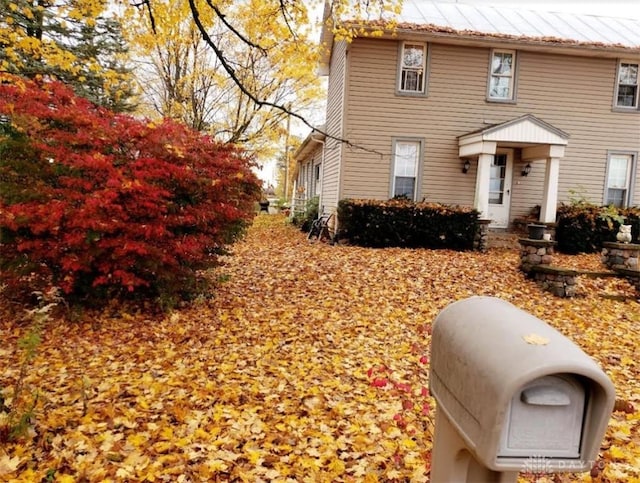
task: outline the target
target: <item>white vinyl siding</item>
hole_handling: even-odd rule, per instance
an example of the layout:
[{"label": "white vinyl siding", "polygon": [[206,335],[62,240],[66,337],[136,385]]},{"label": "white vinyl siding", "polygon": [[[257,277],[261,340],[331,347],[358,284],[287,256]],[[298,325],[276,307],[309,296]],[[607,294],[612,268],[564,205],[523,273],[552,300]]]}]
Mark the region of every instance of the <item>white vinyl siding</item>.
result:
[{"label": "white vinyl siding", "polygon": [[343,145],[340,139],[344,138],[344,125],[346,121],[345,90],[345,80],[347,65],[347,43],[343,41],[334,44],[331,60],[331,69],[328,81],[328,90],[326,122],[326,131],[331,137],[326,138],[325,155],[323,161],[320,200],[320,209],[329,212],[334,211],[341,196],[342,187],[341,182],[341,159],[343,155]]},{"label": "white vinyl siding", "polygon": [[490,73],[488,91],[488,97],[490,100],[511,101],[515,99],[515,80],[516,58],[516,52],[512,50],[493,50],[491,54]]},{"label": "white vinyl siding", "polygon": [[423,43],[417,43],[403,42],[401,45],[399,59],[398,90],[401,93],[405,93],[424,94],[426,90],[427,62],[427,45]]},{"label": "white vinyl siding", "polygon": [[610,153],[608,160],[605,193],[605,205],[613,205],[617,207],[627,207],[632,199],[630,191],[632,187],[632,180],[634,171],[634,157],[632,154],[618,153]]},{"label": "white vinyl siding", "polygon": [[620,61],[618,69],[615,103],[615,107],[626,108],[637,108],[638,105],[640,77],[639,73],[640,71],[638,63]]}]

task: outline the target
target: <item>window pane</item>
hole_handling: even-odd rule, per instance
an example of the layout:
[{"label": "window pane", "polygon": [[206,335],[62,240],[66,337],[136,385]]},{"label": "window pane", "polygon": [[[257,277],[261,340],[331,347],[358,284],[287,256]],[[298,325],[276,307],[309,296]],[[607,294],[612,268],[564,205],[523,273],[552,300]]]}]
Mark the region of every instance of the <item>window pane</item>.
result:
[{"label": "window pane", "polygon": [[403,66],[405,67],[422,68],[424,61],[424,46],[420,45],[413,45],[405,44],[404,48],[403,57]]},{"label": "window pane", "polygon": [[609,163],[608,181],[607,186],[610,188],[616,188],[625,189],[627,185],[628,168],[630,161],[630,157],[622,156],[611,156]]},{"label": "window pane", "polygon": [[499,166],[491,166],[490,171],[490,176],[492,179],[495,178],[504,178],[505,171],[505,167]]},{"label": "window pane", "polygon": [[406,143],[400,142],[396,144],[395,169],[395,176],[404,176],[415,177],[417,168],[419,147],[418,143]]},{"label": "window pane", "polygon": [[416,168],[415,161],[411,159],[403,158],[399,158],[396,160],[396,164],[395,175],[398,176],[411,176],[411,177],[415,175]]},{"label": "window pane", "polygon": [[627,85],[638,85],[638,64],[630,64],[622,63],[620,66],[620,70],[619,83]]},{"label": "window pane", "polygon": [[497,77],[493,76],[491,78],[490,93],[490,97],[508,99],[510,98],[510,77]]},{"label": "window pane", "polygon": [[494,204],[503,204],[505,179],[506,172],[507,156],[503,154],[498,154],[493,157],[490,169],[490,182],[489,203]]},{"label": "window pane", "polygon": [[402,75],[402,82],[401,89],[409,91],[422,91],[422,72],[417,71],[413,70],[403,70]]},{"label": "window pane", "polygon": [[490,191],[489,196],[489,203],[494,204],[502,204],[503,200],[503,194],[500,190],[500,192],[496,192]]},{"label": "window pane", "polygon": [[397,142],[395,146],[394,169],[394,189],[393,196],[405,195],[414,200],[418,165],[419,164],[420,142]]},{"label": "window pane", "polygon": [[626,190],[620,189],[607,189],[607,199],[605,203],[607,205],[613,205],[617,207],[624,207],[625,203]]},{"label": "window pane", "polygon": [[410,199],[414,200],[415,181],[415,177],[396,177],[395,180],[394,196],[406,196]]},{"label": "window pane", "polygon": [[499,192],[503,190],[504,183],[504,179],[491,179],[490,182],[490,190],[494,192]]},{"label": "window pane", "polygon": [[615,154],[609,157],[608,165],[606,197],[605,204],[612,204],[616,206],[622,207],[626,206],[630,179],[630,170],[633,160],[632,155]]},{"label": "window pane", "polygon": [[499,52],[501,53],[494,53],[492,64],[492,73],[495,74],[506,75],[510,75],[512,70],[513,57],[511,53]]},{"label": "window pane", "polygon": [[[507,155],[503,154],[498,154],[496,155],[495,155],[492,162],[492,166],[497,166],[506,167],[507,163]],[[504,168],[502,172],[504,173]]]},{"label": "window pane", "polygon": [[619,106],[634,107],[636,103],[636,99],[638,87],[636,86],[624,86],[620,85],[618,89],[618,93],[617,104]]}]

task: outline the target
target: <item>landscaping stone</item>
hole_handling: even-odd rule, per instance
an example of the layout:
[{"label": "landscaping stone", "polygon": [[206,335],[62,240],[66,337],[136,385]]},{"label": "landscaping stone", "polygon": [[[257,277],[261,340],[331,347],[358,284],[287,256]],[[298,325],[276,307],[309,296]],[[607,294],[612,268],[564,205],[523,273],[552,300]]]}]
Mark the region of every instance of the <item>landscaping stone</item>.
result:
[{"label": "landscaping stone", "polygon": [[640,257],[640,244],[607,242],[603,243],[602,256],[602,261],[608,268],[613,270],[618,269],[638,269],[638,260]]}]

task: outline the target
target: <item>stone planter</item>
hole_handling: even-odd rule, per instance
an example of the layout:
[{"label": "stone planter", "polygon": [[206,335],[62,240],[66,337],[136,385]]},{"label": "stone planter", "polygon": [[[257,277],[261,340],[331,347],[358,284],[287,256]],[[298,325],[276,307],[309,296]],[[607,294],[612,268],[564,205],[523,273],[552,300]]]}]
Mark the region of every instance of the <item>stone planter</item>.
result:
[{"label": "stone planter", "polygon": [[543,290],[549,292],[558,297],[568,298],[576,296],[576,287],[578,271],[545,265],[537,265],[532,267],[531,276]]},{"label": "stone planter", "polygon": [[539,240],[528,238],[526,239],[518,239],[521,246],[520,257],[520,269],[525,273],[528,278],[534,279],[539,286],[544,290],[549,292],[558,297],[572,297],[576,295],[576,279],[578,272],[574,270],[551,266],[553,260],[554,248],[558,242],[541,239]]},{"label": "stone planter", "polygon": [[520,255],[520,268],[523,272],[528,273],[530,272],[533,266],[542,265],[551,265],[553,261],[554,248],[558,243],[554,241],[528,239],[518,239],[521,246]]},{"label": "stone planter", "polygon": [[528,224],[527,226],[529,238],[533,240],[542,240],[544,236],[546,225],[542,224]]},{"label": "stone planter", "polygon": [[640,266],[639,262],[640,256],[640,244],[609,242],[604,242],[602,252],[602,261],[609,269],[613,270],[620,269],[637,271],[640,270]]},{"label": "stone planter", "polygon": [[475,234],[473,247],[475,251],[485,252],[488,250],[488,246],[489,226],[491,220],[487,219],[479,219],[478,222],[477,229]]}]

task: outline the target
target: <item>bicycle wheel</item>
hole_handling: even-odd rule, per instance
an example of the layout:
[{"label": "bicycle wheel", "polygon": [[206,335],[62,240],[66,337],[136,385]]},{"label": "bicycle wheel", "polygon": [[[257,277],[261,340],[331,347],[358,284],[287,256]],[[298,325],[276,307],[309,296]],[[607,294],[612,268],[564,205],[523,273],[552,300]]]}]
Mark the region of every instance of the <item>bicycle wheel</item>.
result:
[{"label": "bicycle wheel", "polygon": [[312,224],[311,228],[307,236],[307,239],[310,240],[319,238],[321,233],[322,228],[320,222],[320,220],[314,220]]}]

